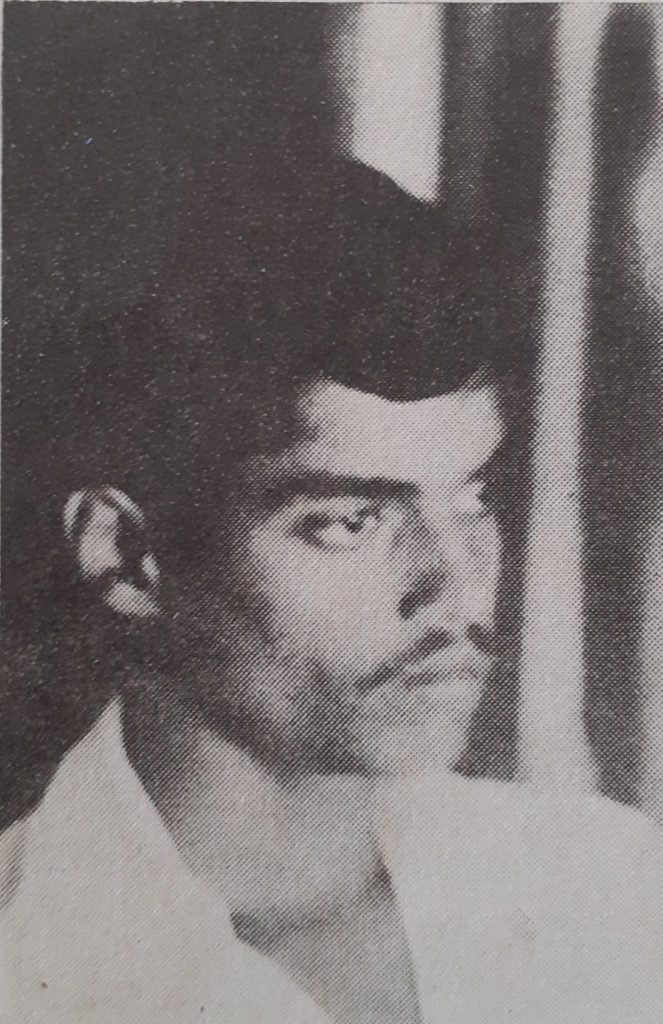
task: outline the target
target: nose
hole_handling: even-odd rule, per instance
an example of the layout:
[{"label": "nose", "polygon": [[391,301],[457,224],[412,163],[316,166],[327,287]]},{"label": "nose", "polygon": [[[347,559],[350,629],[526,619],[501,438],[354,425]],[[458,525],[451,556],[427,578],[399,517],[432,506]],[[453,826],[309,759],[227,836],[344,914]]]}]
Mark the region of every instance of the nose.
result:
[{"label": "nose", "polygon": [[402,619],[408,620],[418,616],[428,616],[432,627],[445,629],[452,635],[463,631],[474,623],[492,626],[494,593],[494,561],[459,525],[448,524],[436,530],[423,526],[410,541],[410,567],[399,603],[399,613]]},{"label": "nose", "polygon": [[436,568],[418,574],[400,599],[399,610],[401,617],[406,620],[415,616],[421,609],[437,603],[446,589],[443,573]]}]

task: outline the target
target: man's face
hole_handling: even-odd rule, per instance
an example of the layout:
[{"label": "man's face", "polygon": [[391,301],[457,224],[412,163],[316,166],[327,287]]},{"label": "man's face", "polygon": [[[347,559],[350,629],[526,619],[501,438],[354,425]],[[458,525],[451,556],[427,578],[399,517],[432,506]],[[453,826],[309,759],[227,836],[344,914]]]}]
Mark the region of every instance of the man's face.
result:
[{"label": "man's face", "polygon": [[225,556],[214,556],[188,588],[188,614],[196,616],[198,637],[225,655],[201,661],[190,683],[207,721],[236,734],[272,769],[398,773],[451,768],[464,749],[469,725],[491,668],[491,639],[500,554],[498,530],[487,492],[502,432],[494,387],[471,389],[414,402],[396,402],[323,381],[299,399],[300,438],[280,454],[256,457],[244,466],[223,525],[230,533]]}]

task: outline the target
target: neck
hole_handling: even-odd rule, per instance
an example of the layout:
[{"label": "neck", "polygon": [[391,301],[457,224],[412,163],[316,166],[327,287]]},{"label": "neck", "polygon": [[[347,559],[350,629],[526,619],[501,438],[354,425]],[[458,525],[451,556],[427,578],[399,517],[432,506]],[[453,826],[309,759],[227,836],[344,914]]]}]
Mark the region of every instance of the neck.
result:
[{"label": "neck", "polygon": [[380,872],[380,863],[371,832],[369,781],[359,776],[310,774],[299,776],[278,776],[266,770],[246,751],[208,727],[195,711],[174,700],[162,700],[145,692],[124,700],[124,735],[128,756],[188,867],[223,894],[232,911],[254,913],[269,910],[318,913],[328,900],[351,899]]}]

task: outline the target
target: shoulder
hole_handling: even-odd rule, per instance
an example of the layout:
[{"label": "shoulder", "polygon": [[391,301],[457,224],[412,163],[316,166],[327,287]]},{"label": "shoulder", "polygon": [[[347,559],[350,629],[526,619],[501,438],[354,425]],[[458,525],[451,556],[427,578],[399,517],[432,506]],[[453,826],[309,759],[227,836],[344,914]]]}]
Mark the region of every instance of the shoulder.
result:
[{"label": "shoulder", "polygon": [[663,830],[650,818],[635,808],[619,803],[596,792],[578,790],[573,788],[549,790],[524,784],[481,780],[468,782],[466,791],[474,813],[482,817],[492,819],[494,825],[506,840],[509,834],[528,847],[546,846],[553,855],[581,858],[585,855],[593,857],[599,849],[605,858],[617,862],[637,860],[648,854],[663,853]]},{"label": "shoulder", "polygon": [[0,832],[0,923],[12,905],[16,905],[19,893],[34,883],[35,865],[39,866],[39,876],[42,882],[48,882],[64,851],[60,847],[71,840],[72,833],[79,828],[84,808],[84,801],[93,780],[94,727],[68,750],[51,772],[38,800],[34,802],[28,811]]},{"label": "shoulder", "polygon": [[574,791],[541,791],[525,785],[477,783],[483,792],[474,798],[483,809],[480,815],[489,825],[506,858],[514,865],[513,874],[523,892],[529,892],[534,902],[554,915],[565,908],[569,913],[604,923],[631,920],[640,927],[646,919],[654,922],[658,934],[663,926],[663,829],[641,812],[595,793]]},{"label": "shoulder", "polygon": [[608,798],[595,791],[585,791],[572,787],[548,788],[538,787],[522,782],[432,774],[413,776],[395,787],[401,798],[408,800],[416,811],[438,817],[438,811],[452,809],[459,817],[489,821],[492,828],[514,831],[522,837],[527,834],[570,841],[581,834],[598,838],[606,835],[639,838],[648,842],[663,836],[663,830],[650,818],[637,809]]},{"label": "shoulder", "polygon": [[584,792],[575,790],[546,792],[523,786],[518,788],[519,815],[522,819],[525,832],[532,842],[544,841],[556,856],[571,857],[577,864],[585,861],[594,863],[598,855],[605,865],[643,867],[645,858],[663,856],[663,830],[650,818],[635,808],[617,802],[594,792]]},{"label": "shoulder", "polygon": [[663,933],[663,831],[651,819],[635,809],[590,792],[544,792],[516,784],[508,793],[492,794],[503,811],[502,837],[506,859],[501,861],[514,919],[526,922],[525,933],[531,929],[531,954],[541,976],[559,978],[556,997],[570,998],[574,1009],[565,1019],[607,1021],[651,1022],[661,1020],[661,937]]},{"label": "shoulder", "polygon": [[659,827],[639,812],[592,793],[542,791],[522,784],[439,777],[407,780],[398,788],[404,811],[399,817],[404,834],[400,859],[412,898],[423,910],[430,935],[443,934],[449,919],[456,921],[456,942],[465,934],[468,961],[476,964],[475,951],[482,951],[477,979],[486,971],[518,999],[526,989],[535,1008],[521,1019],[536,1020],[551,998],[561,1004],[559,1020],[659,1021],[662,993],[656,992],[657,1015],[648,1013],[653,978],[660,976],[663,923],[663,835]]},{"label": "shoulder", "polygon": [[419,835],[441,854],[450,841],[450,822],[453,822],[453,848],[458,851],[467,851],[473,861],[487,872],[499,872],[516,886],[538,892],[542,898],[555,899],[557,893],[567,892],[573,900],[580,893],[585,904],[594,894],[598,900],[610,891],[615,898],[635,899],[638,893],[663,894],[663,830],[643,813],[595,793],[570,790],[549,791],[518,783],[458,778],[452,782],[433,778],[408,786],[409,820]]},{"label": "shoulder", "polygon": [[597,839],[611,837],[613,846],[622,838],[626,847],[634,837],[647,843],[663,837],[663,830],[650,818],[637,809],[606,797],[595,791],[580,790],[573,787],[550,789],[536,787],[525,783],[490,780],[461,780],[463,795],[476,813],[487,814],[501,819],[506,826],[551,839],[556,836],[558,842],[571,842],[579,836]]}]

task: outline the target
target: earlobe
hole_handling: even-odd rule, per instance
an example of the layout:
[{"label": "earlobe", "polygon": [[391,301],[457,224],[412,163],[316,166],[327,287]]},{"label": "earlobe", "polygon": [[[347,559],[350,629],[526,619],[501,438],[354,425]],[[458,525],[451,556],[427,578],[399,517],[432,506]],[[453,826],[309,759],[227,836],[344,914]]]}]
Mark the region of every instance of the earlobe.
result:
[{"label": "earlobe", "polygon": [[77,491],[66,502],[63,514],[63,523],[66,539],[74,554],[82,579],[99,587],[104,603],[118,614],[143,618],[157,616],[160,611],[158,599],[159,569],[153,553],[148,550],[143,511],[123,492],[111,487]]}]

